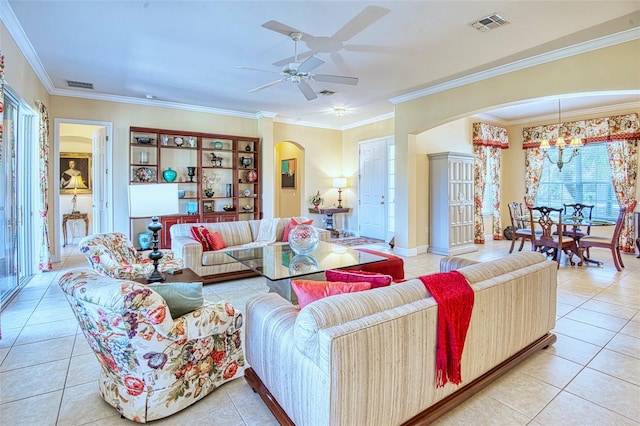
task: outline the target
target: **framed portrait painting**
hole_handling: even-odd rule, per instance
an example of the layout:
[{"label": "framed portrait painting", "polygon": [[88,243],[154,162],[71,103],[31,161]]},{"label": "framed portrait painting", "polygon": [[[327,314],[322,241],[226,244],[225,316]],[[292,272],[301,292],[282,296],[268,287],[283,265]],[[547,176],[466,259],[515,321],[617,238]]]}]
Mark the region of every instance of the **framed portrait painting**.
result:
[{"label": "framed portrait painting", "polygon": [[296,159],[287,159],[285,160],[281,160],[281,188],[296,188]]},{"label": "framed portrait painting", "polygon": [[88,194],[92,192],[92,183],[91,179],[92,173],[92,157],[91,153],[60,153],[60,177],[59,182],[61,194],[74,194],[72,193]]}]

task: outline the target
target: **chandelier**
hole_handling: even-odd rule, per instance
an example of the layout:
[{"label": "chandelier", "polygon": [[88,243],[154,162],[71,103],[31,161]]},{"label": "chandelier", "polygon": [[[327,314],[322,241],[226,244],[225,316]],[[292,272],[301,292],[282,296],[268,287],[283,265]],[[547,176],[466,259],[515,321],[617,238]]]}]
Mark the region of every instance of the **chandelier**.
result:
[{"label": "chandelier", "polygon": [[550,157],[548,151],[551,146],[550,141],[546,138],[541,141],[540,147],[543,152],[545,157],[553,164],[556,164],[560,172],[563,166],[571,161],[575,157],[579,154],[579,147],[583,146],[582,140],[578,137],[573,137],[568,145],[572,149],[570,157],[565,161],[563,158],[563,153],[567,145],[565,140],[561,133],[562,122],[561,119],[561,113],[560,100],[558,100],[558,136],[555,143],[555,146],[558,150],[558,159],[554,162]]}]

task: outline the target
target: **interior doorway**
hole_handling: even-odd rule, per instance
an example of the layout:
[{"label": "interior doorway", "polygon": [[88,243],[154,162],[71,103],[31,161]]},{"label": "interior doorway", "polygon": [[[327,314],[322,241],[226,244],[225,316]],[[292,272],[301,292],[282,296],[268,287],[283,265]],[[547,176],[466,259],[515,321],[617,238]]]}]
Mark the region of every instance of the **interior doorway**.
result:
[{"label": "interior doorway", "polygon": [[291,142],[280,142],[275,146],[276,176],[275,182],[277,190],[275,191],[276,197],[276,208],[275,217],[293,217],[304,216],[301,214],[303,201],[301,194],[304,194],[304,151],[298,144]]},{"label": "interior doorway", "polygon": [[395,224],[394,215],[395,207],[394,203],[395,197],[395,168],[394,164],[395,158],[395,146],[393,137],[364,141],[359,144],[359,182],[358,186],[359,192],[359,236],[389,241],[393,238]]},{"label": "interior doorway", "polygon": [[[56,119],[54,129],[55,150],[54,161],[54,208],[56,228],[55,241],[56,252],[53,260],[59,260],[59,254],[65,244],[76,244],[84,235],[113,231],[113,184],[111,175],[112,165],[112,123],[69,119]],[[81,177],[74,180],[69,179],[68,170]]]}]

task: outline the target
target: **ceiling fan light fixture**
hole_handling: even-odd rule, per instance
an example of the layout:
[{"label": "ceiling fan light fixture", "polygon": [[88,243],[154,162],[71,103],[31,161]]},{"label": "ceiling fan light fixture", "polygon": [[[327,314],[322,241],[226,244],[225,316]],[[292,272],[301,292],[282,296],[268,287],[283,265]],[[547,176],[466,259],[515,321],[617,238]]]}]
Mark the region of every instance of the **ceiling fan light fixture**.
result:
[{"label": "ceiling fan light fixture", "polygon": [[341,117],[345,115],[346,115],[347,111],[346,108],[342,107],[335,107],[334,110],[334,114],[335,112],[336,116]]}]

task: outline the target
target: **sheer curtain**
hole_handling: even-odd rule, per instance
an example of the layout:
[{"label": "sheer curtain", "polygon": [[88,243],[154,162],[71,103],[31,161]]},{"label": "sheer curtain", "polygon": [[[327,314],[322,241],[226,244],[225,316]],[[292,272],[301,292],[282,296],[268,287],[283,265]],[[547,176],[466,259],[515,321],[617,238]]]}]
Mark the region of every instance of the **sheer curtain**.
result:
[{"label": "sheer curtain", "polygon": [[40,119],[39,136],[39,188],[40,192],[39,197],[39,204],[41,239],[39,258],[39,269],[42,271],[52,271],[52,262],[51,247],[48,222],[49,214],[48,206],[49,168],[49,120],[48,111],[45,105],[41,101],[37,101]]},{"label": "sheer curtain", "polygon": [[486,123],[473,123],[473,150],[476,155],[474,171],[474,243],[482,245],[485,241],[484,235],[483,196],[485,189],[488,164],[491,165],[490,173],[493,207],[492,234],[494,240],[502,239],[502,230],[500,212],[501,151],[508,148],[508,137],[506,129]]}]

